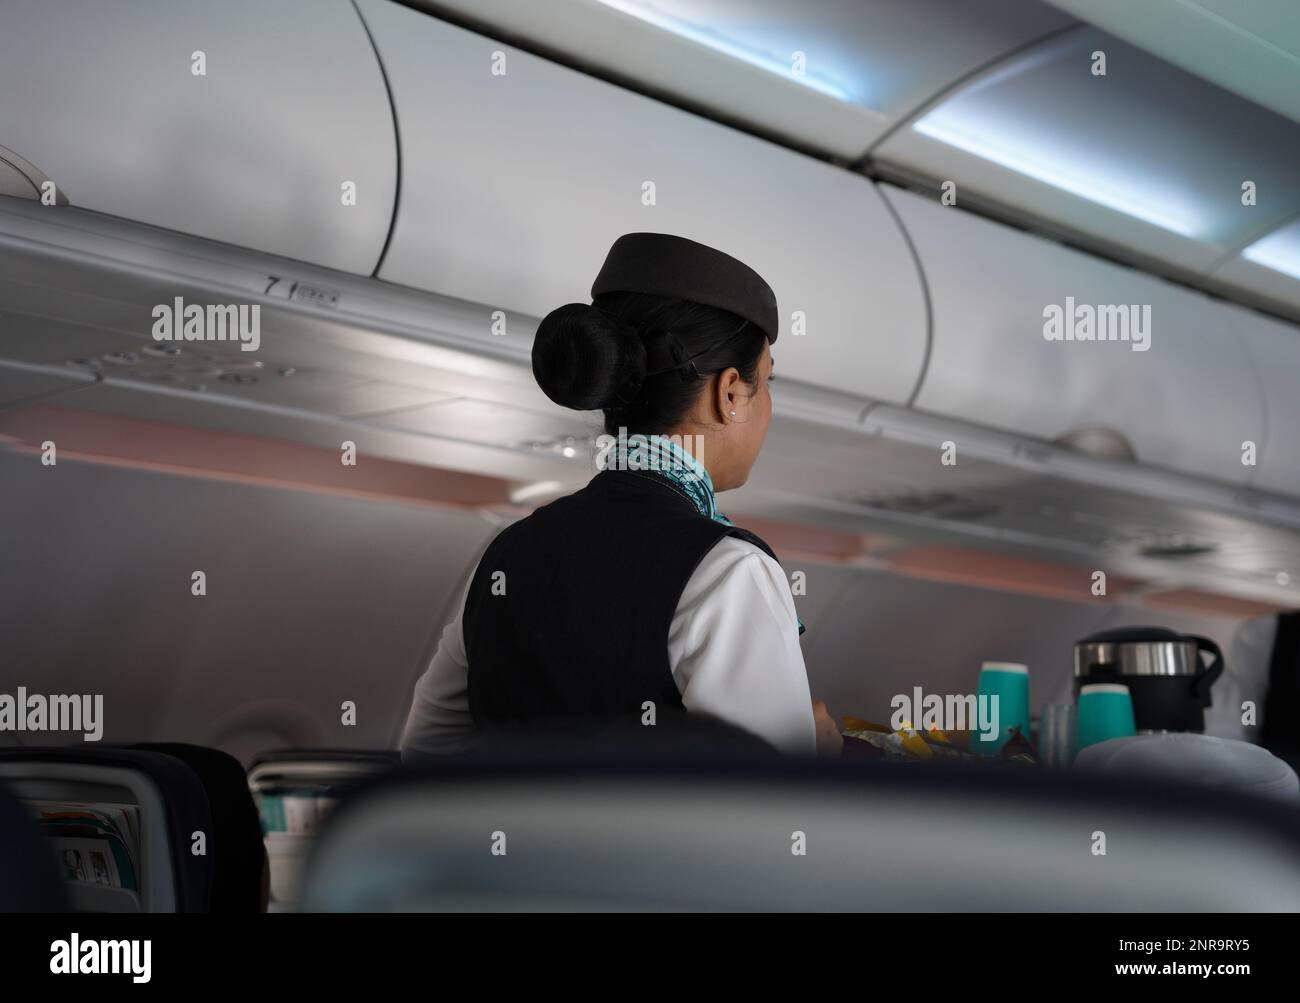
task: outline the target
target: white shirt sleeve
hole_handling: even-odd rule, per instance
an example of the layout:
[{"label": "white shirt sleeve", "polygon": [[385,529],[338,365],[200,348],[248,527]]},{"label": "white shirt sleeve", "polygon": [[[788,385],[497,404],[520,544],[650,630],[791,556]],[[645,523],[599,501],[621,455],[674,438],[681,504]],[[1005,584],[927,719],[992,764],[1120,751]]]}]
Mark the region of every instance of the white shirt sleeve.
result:
[{"label": "white shirt sleeve", "polygon": [[462,618],[469,582],[461,592],[457,615],[444,629],[437,650],[428,667],[416,683],[411,706],[401,740],[401,750],[404,756],[408,753],[448,753],[461,751],[473,736],[474,726],[468,703],[467,678],[468,665],[463,636]]},{"label": "white shirt sleeve", "polygon": [[[669,665],[688,712],[711,715],[749,731],[789,754],[816,754],[816,736],[808,681],[799,643],[797,619],[790,588],[779,564],[750,542],[726,536],[706,554],[685,586],[670,627],[668,641]],[[467,665],[461,618],[465,604],[463,592],[458,614],[444,629],[437,652],[416,685],[401,743],[403,753],[445,753],[463,750],[474,731],[467,695]]]},{"label": "white shirt sleeve", "polygon": [[669,633],[668,651],[674,676],[687,711],[712,715],[754,733],[787,754],[816,754],[816,733],[810,691],[798,635],[798,622],[790,587],[779,564],[752,543],[726,536],[705,556],[683,590]]}]

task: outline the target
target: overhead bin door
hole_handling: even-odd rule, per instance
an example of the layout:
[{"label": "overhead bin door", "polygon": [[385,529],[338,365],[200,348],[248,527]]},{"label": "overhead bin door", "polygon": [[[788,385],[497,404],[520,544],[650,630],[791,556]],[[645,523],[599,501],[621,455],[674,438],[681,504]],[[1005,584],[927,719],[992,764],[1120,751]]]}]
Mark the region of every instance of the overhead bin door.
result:
[{"label": "overhead bin door", "polygon": [[[1100,426],[1124,435],[1142,462],[1231,483],[1245,483],[1252,469],[1242,463],[1243,441],[1259,442],[1265,424],[1259,390],[1237,332],[1242,309],[984,219],[916,194],[886,187],[917,249],[931,294],[934,326],[932,354],[916,404],[918,408],[1048,440]],[[1117,340],[1082,340],[1091,313],[1092,331]],[[1129,322],[1128,341],[1117,339]]]},{"label": "overhead bin door", "polygon": [[[1009,56],[967,81],[892,134],[872,152],[878,163],[908,175],[955,182],[959,201],[980,199],[1083,236],[1090,243],[1128,260],[1159,261],[1187,276],[1204,275],[1223,257],[1261,231],[1300,213],[1300,190],[1293,182],[1300,152],[1300,125],[1094,29],[1079,28]],[[1242,186],[1248,179],[1258,188],[1259,200],[1243,204]],[[1093,75],[1096,53],[1109,60],[1104,76]]]},{"label": "overhead bin door", "polygon": [[540,317],[563,303],[584,300],[611,242],[628,231],[673,232],[713,245],[746,260],[770,282],[778,295],[782,335],[776,349],[777,373],[838,390],[898,402],[908,398],[919,376],[925,349],[924,305],[919,279],[904,240],[875,187],[865,178],[698,117],[384,0],[362,0],[359,6],[376,41],[394,96],[402,157],[400,206],[389,249],[378,275],[387,280]]},{"label": "overhead bin door", "polygon": [[[395,134],[381,71],[358,15],[349,0],[98,0],[92,3],[50,3],[43,0],[4,0],[0,12],[0,142],[51,179],[71,205],[351,272],[370,274],[378,261],[392,217],[397,168]],[[355,184],[355,204],[345,204],[348,182]]]},{"label": "overhead bin door", "polygon": [[[709,108],[729,121],[748,123],[768,135],[780,135],[799,147],[849,159],[857,159],[894,124],[956,79],[961,79],[998,57],[1073,22],[1069,16],[1033,0],[867,0],[793,3],[789,0],[745,0],[725,3],[682,0],[643,2],[548,0],[543,3],[514,0],[426,0],[423,5],[505,37],[526,38],[535,46],[617,79],[634,81],[648,93],[667,94],[694,107]],[[803,74],[796,75],[778,54],[789,49],[812,57]]]},{"label": "overhead bin door", "polygon": [[1241,338],[1247,350],[1247,356],[1256,371],[1266,407],[1266,432],[1259,448],[1258,460],[1250,481],[1255,487],[1300,498],[1300,451],[1295,440],[1300,431],[1300,327],[1243,311],[1237,317]]}]

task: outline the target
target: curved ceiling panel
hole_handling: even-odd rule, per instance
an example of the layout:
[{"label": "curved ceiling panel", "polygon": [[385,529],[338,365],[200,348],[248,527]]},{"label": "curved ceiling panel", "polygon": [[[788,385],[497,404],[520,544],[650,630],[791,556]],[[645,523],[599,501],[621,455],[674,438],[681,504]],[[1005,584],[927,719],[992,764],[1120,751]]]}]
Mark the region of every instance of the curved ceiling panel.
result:
[{"label": "curved ceiling panel", "polygon": [[[952,180],[970,193],[1118,249],[1121,256],[1157,259],[1186,274],[1205,275],[1224,257],[1300,211],[1300,189],[1294,184],[1295,164],[1300,161],[1300,126],[1094,29],[1080,29],[1007,61],[940,103],[884,143],[877,151],[879,161],[934,180]],[[1242,184],[1255,183],[1256,205],[1242,205]],[[1105,52],[1105,75],[1094,75],[1094,52]]]},{"label": "curved ceiling panel", "polygon": [[1047,0],[1055,6],[1259,104],[1300,122],[1300,18],[1293,0],[1142,0]]},{"label": "curved ceiling panel", "polygon": [[[894,124],[953,83],[1003,55],[1076,22],[1058,11],[1033,0],[808,0],[794,5],[785,0],[554,0],[526,5],[513,0],[418,0],[417,6],[556,57],[802,146],[841,158],[858,158]],[[795,53],[803,53],[802,74],[793,72]]]}]

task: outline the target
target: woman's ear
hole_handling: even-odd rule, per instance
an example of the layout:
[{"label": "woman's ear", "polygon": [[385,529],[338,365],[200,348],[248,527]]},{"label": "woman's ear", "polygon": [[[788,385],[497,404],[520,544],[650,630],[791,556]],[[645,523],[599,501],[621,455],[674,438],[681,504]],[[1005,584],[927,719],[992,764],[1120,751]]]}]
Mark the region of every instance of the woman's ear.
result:
[{"label": "woman's ear", "polygon": [[718,374],[716,390],[716,413],[714,417],[725,425],[735,420],[741,413],[742,406],[748,402],[744,394],[745,386],[738,370],[734,367],[730,367]]}]

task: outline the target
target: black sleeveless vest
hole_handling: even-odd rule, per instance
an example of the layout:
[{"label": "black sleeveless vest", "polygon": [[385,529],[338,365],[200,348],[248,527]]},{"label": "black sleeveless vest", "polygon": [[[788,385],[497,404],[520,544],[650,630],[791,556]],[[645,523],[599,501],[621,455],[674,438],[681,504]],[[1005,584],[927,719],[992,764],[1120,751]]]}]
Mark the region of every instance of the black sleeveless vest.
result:
[{"label": "black sleeveless vest", "polygon": [[469,708],[477,728],[544,726],[549,722],[639,722],[645,701],[654,701],[657,713],[683,709],[666,651],[668,634],[682,591],[703,557],[725,535],[748,540],[773,557],[771,549],[755,535],[702,516],[688,497],[664,478],[649,471],[609,470],[599,473],[584,489],[544,506],[498,534],[481,559],[468,592],[462,622],[467,655]]}]

